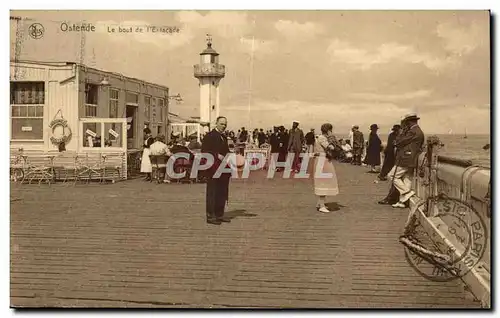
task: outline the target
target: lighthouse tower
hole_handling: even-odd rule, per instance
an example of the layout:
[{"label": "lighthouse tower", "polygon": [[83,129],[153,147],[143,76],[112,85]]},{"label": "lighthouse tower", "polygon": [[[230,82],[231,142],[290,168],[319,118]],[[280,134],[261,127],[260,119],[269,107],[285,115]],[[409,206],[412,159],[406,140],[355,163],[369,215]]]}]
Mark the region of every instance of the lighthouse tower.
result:
[{"label": "lighthouse tower", "polygon": [[194,77],[199,80],[200,96],[200,123],[210,124],[210,129],[214,127],[216,119],[219,115],[220,108],[219,89],[220,80],[225,77],[225,66],[219,63],[219,55],[212,47],[212,41],[211,36],[207,34],[207,46],[205,50],[200,53],[200,63],[194,66]]}]

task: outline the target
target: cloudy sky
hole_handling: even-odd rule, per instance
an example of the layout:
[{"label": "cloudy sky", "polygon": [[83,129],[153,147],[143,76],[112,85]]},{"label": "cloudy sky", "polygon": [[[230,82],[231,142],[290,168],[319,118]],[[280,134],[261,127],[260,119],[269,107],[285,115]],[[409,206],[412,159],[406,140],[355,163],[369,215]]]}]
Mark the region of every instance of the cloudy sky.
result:
[{"label": "cloudy sky", "polygon": [[[485,11],[249,11],[213,11],[209,12],[183,11],[14,11],[10,14],[34,19],[25,23],[25,28],[36,22],[43,24],[45,31],[43,39],[31,39],[25,31],[19,58],[52,61],[81,61],[81,38],[79,32],[61,32],[60,23],[92,23],[97,32],[86,34],[83,61],[87,65],[169,86],[173,94],[180,93],[184,100],[182,104],[172,106],[172,111],[183,116],[198,116],[199,99],[198,82],[193,76],[193,65],[199,62],[199,54],[205,47],[205,34],[212,34],[215,49],[220,53],[221,63],[226,65],[226,76],[221,83],[221,114],[228,116],[230,128],[247,127],[269,128],[277,124],[289,125],[293,119],[300,120],[303,128],[319,127],[323,122],[331,122],[338,133],[343,134],[355,123],[366,131],[371,123],[378,123],[384,133],[407,112],[416,111],[422,116],[421,125],[426,133],[463,133],[466,127],[468,133],[490,133],[490,54],[489,13]],[[173,36],[148,32],[136,33],[108,33],[108,27],[134,28],[147,25],[179,27],[181,31]],[[11,45],[15,42],[15,25],[11,23]]]}]

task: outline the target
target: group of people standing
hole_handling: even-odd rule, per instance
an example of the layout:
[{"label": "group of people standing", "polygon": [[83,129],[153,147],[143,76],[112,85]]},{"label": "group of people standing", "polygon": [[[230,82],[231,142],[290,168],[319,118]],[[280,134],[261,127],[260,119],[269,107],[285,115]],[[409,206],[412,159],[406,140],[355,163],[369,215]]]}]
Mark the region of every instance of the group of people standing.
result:
[{"label": "group of people standing", "polygon": [[[274,132],[264,141],[270,144],[271,152],[279,154],[278,159],[283,162],[287,160],[287,154],[295,154],[291,169],[298,174],[300,170],[300,152],[306,152],[314,155],[312,160],[314,187],[314,192],[317,197],[316,210],[323,213],[331,212],[325,204],[325,196],[335,196],[339,194],[339,187],[334,165],[336,151],[340,144],[333,133],[333,125],[329,123],[322,124],[320,134],[316,135],[313,129],[305,135],[299,127],[299,121],[294,121],[287,134],[283,126],[274,127]],[[411,178],[424,142],[424,135],[418,124],[419,117],[415,114],[409,114],[402,119],[401,124],[394,126],[388,138],[387,146],[383,149],[384,153],[384,162],[378,176],[379,180],[386,180],[388,176],[391,181],[391,189],[387,197],[378,202],[382,204],[392,204],[393,208],[405,208],[409,199],[415,194],[411,187]],[[206,213],[207,223],[216,225],[226,222],[230,222],[230,218],[224,217],[224,210],[229,197],[229,182],[232,174],[226,172],[216,177],[216,172],[230,151],[227,131],[227,117],[220,116],[216,121],[216,127],[204,136],[201,146],[201,152],[211,154],[215,160],[214,164],[204,173],[207,180],[206,201]],[[377,133],[379,127],[375,124],[370,126],[370,130],[364,162],[372,167],[371,171],[381,163],[380,155],[382,150],[382,143]],[[154,139],[148,131],[144,146],[143,160],[150,155],[151,151],[168,153],[170,148],[164,143],[163,136],[159,136]],[[363,135],[355,125],[352,129],[352,142],[353,164],[359,165],[365,144]],[[246,138],[244,128],[237,137]],[[316,173],[318,168],[322,169],[321,173]],[[323,160],[322,164],[318,165],[318,160]],[[325,172],[330,177],[324,177]]]},{"label": "group of people standing", "polygon": [[[216,127],[206,135],[202,141],[202,153],[208,153],[212,155],[214,159],[214,164],[207,170],[206,207],[206,221],[210,224],[219,225],[225,222],[230,222],[229,218],[224,217],[224,212],[225,206],[228,201],[229,189],[230,173],[223,173],[219,176],[216,175],[216,171],[224,162],[225,156],[229,153],[228,138],[225,132],[227,125],[227,118],[221,116],[216,119]],[[321,157],[330,157],[329,153],[335,149],[333,131],[333,125],[326,123],[321,126],[321,135],[317,136],[313,149],[315,155],[313,159],[314,174],[314,190],[318,200],[316,207],[317,211],[325,213],[330,212],[325,203],[326,196],[334,196],[339,193],[339,189],[334,166],[332,160],[328,160],[321,165],[317,164]],[[300,169],[299,155],[302,151],[305,140],[305,135],[299,127],[299,121],[294,121],[286,139],[281,126],[270,138],[271,148],[276,152],[286,157],[287,152],[295,155],[292,163],[294,172],[298,173]],[[322,173],[326,173],[332,176],[328,178],[315,177],[322,174],[315,170],[320,168]]]},{"label": "group of people standing", "polygon": [[[288,153],[294,153],[295,155],[292,169],[298,172],[300,164],[300,159],[299,155],[303,150],[304,141],[306,137],[303,132],[299,127],[299,121],[293,121],[291,129],[287,129],[282,125],[273,127],[273,131],[264,132],[264,129],[255,129],[252,134],[242,126],[236,135],[232,132],[224,133],[230,144],[231,144],[232,139],[235,144],[234,148],[236,153],[243,154],[246,144],[255,144],[258,148],[266,144],[270,147],[271,153],[278,153],[278,162],[285,162]],[[284,168],[279,168],[276,170],[281,170]]]},{"label": "group of people standing", "polygon": [[[386,181],[389,176],[391,183],[389,194],[382,200],[377,203],[382,204],[390,204],[396,208],[404,208],[408,206],[408,201],[415,193],[411,188],[411,180],[414,170],[418,164],[418,157],[422,150],[424,139],[424,135],[418,124],[419,117],[416,114],[412,113],[403,117],[400,123],[393,126],[387,140],[386,146],[382,147],[382,142],[378,134],[379,126],[375,124],[370,125],[370,132],[368,140],[366,144],[366,156],[362,162],[361,159],[365,144],[363,135],[358,126],[353,126],[351,136],[353,147],[353,158],[352,163],[356,165],[367,164],[370,168],[369,173],[378,173],[377,178],[382,181]],[[376,171],[376,167],[381,165],[381,152],[384,158],[380,171]]]}]

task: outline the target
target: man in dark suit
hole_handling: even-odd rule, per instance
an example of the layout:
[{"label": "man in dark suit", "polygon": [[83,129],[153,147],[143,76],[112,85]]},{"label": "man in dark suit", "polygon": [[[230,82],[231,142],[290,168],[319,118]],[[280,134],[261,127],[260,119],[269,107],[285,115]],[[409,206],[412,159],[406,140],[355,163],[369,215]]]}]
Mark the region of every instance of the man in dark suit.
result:
[{"label": "man in dark suit", "polygon": [[214,159],[214,164],[207,170],[205,175],[207,179],[206,198],[206,209],[207,223],[219,225],[223,222],[230,222],[230,219],[224,217],[224,209],[228,198],[230,173],[223,173],[219,176],[215,174],[225,157],[229,152],[229,148],[227,138],[224,133],[227,126],[227,119],[221,116],[216,119],[216,127],[205,136],[202,143],[202,153],[208,153],[212,155]]},{"label": "man in dark suit", "polygon": [[302,151],[302,147],[305,140],[303,131],[299,127],[299,121],[293,121],[292,128],[289,132],[289,136],[287,149],[289,153],[293,153],[294,155],[292,166],[292,168],[297,174],[300,170],[300,154]]},{"label": "man in dark suit", "polygon": [[266,135],[263,129],[261,128],[257,136],[258,144],[259,148],[260,147],[265,143],[266,143]]},{"label": "man in dark suit", "polygon": [[305,140],[307,147],[307,149],[308,153],[312,153],[314,152],[315,136],[315,132],[314,128],[311,128],[310,132],[308,132],[305,136]]},{"label": "man in dark suit", "polygon": [[352,129],[353,135],[352,145],[353,159],[351,163],[352,164],[357,165],[361,165],[361,159],[363,152],[365,141],[364,143],[364,138],[363,133],[359,130],[359,126],[355,125]]},{"label": "man in dark suit", "polygon": [[275,126],[273,127],[273,131],[269,138],[269,140],[271,148],[271,153],[278,153],[279,144],[278,141],[278,128],[279,127]]},{"label": "man in dark suit", "polygon": [[411,189],[413,173],[418,164],[418,157],[421,152],[425,139],[424,134],[418,124],[419,117],[414,113],[406,115],[403,119],[403,133],[397,137],[395,142],[396,152],[396,161],[394,166],[389,173],[395,187],[400,192],[400,201],[392,205],[395,208],[406,208],[406,202],[416,193]]}]

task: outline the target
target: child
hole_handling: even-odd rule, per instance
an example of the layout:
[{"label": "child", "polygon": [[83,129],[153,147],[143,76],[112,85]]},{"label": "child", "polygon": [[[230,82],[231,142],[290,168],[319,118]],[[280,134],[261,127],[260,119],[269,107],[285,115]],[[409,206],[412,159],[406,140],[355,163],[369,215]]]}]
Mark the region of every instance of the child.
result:
[{"label": "child", "polygon": [[326,155],[328,159],[332,160],[338,158],[340,153],[342,149],[339,143],[334,135],[333,134],[329,136],[328,137],[328,143],[333,146],[334,146],[335,149],[333,150],[328,150]]}]

